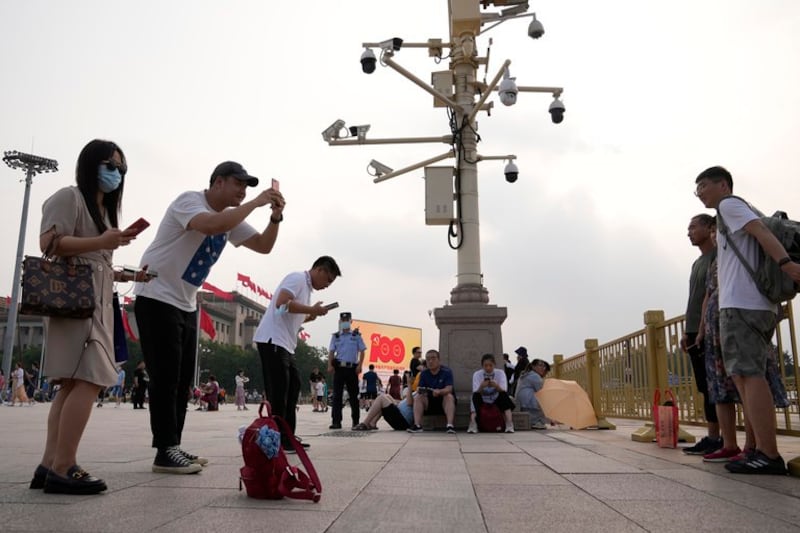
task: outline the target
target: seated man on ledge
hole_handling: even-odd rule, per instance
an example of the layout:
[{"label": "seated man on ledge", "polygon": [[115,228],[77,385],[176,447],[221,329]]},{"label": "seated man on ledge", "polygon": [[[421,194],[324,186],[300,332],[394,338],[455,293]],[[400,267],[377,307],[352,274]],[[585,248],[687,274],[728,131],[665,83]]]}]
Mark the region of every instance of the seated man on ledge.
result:
[{"label": "seated man on ledge", "polygon": [[390,426],[395,430],[406,430],[412,426],[413,422],[414,406],[413,395],[409,387],[404,388],[402,400],[397,400],[389,394],[382,394],[374,400],[363,422],[353,427],[353,431],[364,431],[377,430],[377,422],[382,416]]},{"label": "seated man on ledge", "polygon": [[455,433],[454,422],[456,403],[453,384],[453,373],[449,368],[440,364],[440,358],[438,350],[428,350],[425,358],[427,368],[421,372],[417,394],[414,400],[414,424],[407,431],[413,433],[423,432],[422,419],[424,414],[444,414],[446,418],[446,433]]}]

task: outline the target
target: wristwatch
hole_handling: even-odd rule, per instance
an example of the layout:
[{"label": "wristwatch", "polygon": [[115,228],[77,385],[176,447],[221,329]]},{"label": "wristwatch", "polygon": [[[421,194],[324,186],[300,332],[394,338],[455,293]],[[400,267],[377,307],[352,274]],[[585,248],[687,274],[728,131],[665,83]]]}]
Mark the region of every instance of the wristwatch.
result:
[{"label": "wristwatch", "polygon": [[270,222],[276,224],[278,224],[283,221],[283,217],[284,218],[282,213],[280,213],[278,218],[277,219],[273,216],[270,217]]},{"label": "wristwatch", "polygon": [[786,256],[778,261],[778,266],[781,267],[788,263],[792,261],[790,257],[788,256]]}]

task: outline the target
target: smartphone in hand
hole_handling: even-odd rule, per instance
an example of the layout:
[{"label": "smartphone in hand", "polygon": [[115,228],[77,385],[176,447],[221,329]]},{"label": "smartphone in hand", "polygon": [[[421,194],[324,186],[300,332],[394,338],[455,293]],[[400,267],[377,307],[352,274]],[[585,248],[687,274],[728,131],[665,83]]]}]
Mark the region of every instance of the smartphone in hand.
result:
[{"label": "smartphone in hand", "polygon": [[280,184],[278,180],[273,178],[271,181],[271,188],[275,191],[279,191],[280,189]]},{"label": "smartphone in hand", "polygon": [[328,310],[331,310],[339,307],[339,303],[338,302],[334,302],[323,306],[323,307]]},{"label": "smartphone in hand", "polygon": [[139,218],[139,219],[132,223],[129,227],[124,230],[127,231],[134,231],[134,235],[137,235],[151,224],[143,218]]}]

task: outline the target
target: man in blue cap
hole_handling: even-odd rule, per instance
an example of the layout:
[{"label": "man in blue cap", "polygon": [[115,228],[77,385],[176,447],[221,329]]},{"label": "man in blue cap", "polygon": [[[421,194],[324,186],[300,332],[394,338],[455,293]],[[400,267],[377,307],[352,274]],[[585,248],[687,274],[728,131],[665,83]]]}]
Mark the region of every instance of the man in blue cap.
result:
[{"label": "man in blue cap", "polygon": [[339,331],[333,334],[329,346],[328,372],[334,374],[333,381],[333,401],[331,429],[341,429],[343,405],[343,393],[345,386],[348,392],[353,428],[359,424],[358,375],[361,371],[366,348],[365,344],[358,330],[351,330],[351,312],[341,312],[339,323]]}]

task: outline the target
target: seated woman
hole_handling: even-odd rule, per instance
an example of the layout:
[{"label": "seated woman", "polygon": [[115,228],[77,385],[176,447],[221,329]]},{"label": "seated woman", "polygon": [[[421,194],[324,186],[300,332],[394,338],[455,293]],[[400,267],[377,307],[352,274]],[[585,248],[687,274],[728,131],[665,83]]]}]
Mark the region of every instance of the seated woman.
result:
[{"label": "seated woman", "polygon": [[550,369],[550,365],[546,362],[540,359],[534,359],[528,366],[520,377],[517,387],[517,392],[516,399],[520,405],[520,409],[530,414],[531,425],[532,429],[546,429],[547,425],[547,420],[536,397],[535,393],[541,389],[544,383],[544,377]]},{"label": "seated woman", "polygon": [[214,375],[210,375],[208,381],[203,388],[203,394],[200,398],[200,407],[196,410],[202,410],[213,411],[218,410],[219,392],[219,385]]},{"label": "seated woman", "polygon": [[382,416],[390,426],[395,430],[407,430],[413,423],[413,394],[408,386],[404,391],[404,399],[399,401],[394,398],[389,394],[382,394],[374,400],[363,422],[353,427],[353,431],[364,431],[377,430],[377,422]]},{"label": "seated woman", "polygon": [[498,408],[505,418],[505,433],[514,433],[512,411],[515,407],[513,402],[507,393],[507,380],[504,370],[495,370],[495,357],[491,354],[484,354],[481,359],[482,368],[473,374],[473,390],[471,406],[470,421],[467,433],[477,433],[480,425],[480,413],[482,404],[493,404]]}]

